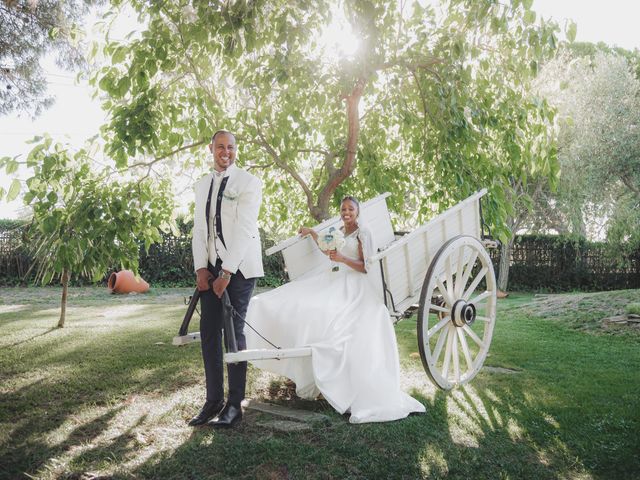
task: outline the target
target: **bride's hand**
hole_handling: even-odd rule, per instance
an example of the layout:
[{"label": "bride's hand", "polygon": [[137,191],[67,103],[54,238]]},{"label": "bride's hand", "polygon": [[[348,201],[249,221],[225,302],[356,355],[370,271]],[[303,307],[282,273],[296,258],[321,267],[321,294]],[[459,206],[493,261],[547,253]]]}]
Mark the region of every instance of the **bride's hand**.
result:
[{"label": "bride's hand", "polygon": [[308,235],[312,235],[313,230],[311,228],[305,227],[301,227],[298,232],[302,238],[303,237]]},{"label": "bride's hand", "polygon": [[336,250],[330,250],[328,253],[330,260],[334,261],[335,262],[340,262],[344,263],[344,258],[345,258],[341,253]]}]

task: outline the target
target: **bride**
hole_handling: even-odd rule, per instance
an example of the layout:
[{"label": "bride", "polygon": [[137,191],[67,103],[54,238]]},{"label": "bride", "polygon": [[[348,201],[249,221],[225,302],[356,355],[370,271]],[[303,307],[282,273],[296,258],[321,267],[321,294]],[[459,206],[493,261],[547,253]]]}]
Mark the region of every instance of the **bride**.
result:
[{"label": "bride", "polygon": [[[273,348],[265,339],[282,348],[309,346],[312,350],[312,357],[253,361],[256,367],[290,378],[296,385],[296,392],[301,398],[314,399],[320,394],[340,413],[350,412],[350,423],[380,422],[401,419],[413,412],[425,412],[424,405],[400,390],[399,359],[395,334],[387,309],[377,297],[367,277],[365,259],[372,254],[370,231],[358,226],[359,203],[355,198],[349,196],[342,199],[340,212],[343,225],[344,245],[338,250],[324,251],[339,268],[338,272],[333,268],[308,278],[288,283],[278,288],[254,297],[249,306],[246,321],[252,328],[246,329],[247,349]],[[318,235],[313,229],[302,227],[299,232],[301,236],[311,235],[318,244]]]}]

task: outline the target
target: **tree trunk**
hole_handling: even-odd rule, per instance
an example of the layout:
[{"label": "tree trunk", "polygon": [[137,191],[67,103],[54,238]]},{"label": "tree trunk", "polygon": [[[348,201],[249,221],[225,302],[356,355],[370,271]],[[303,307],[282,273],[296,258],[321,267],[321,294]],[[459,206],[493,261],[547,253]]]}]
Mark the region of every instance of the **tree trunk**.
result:
[{"label": "tree trunk", "polygon": [[321,222],[331,217],[330,210],[331,200],[332,196],[336,190],[345,180],[351,176],[355,168],[360,126],[359,105],[364,89],[367,83],[367,79],[361,77],[357,82],[351,93],[345,97],[346,105],[347,125],[348,129],[347,133],[346,150],[344,160],[341,167],[332,171],[325,185],[320,192],[318,196],[317,204],[311,208],[311,213],[316,221]]},{"label": "tree trunk", "polygon": [[59,321],[57,325],[58,328],[63,328],[64,326],[66,315],[66,309],[68,289],[68,284],[70,275],[68,269],[64,268],[62,276],[62,280],[61,278],[63,288],[62,292],[61,307],[61,313]]},{"label": "tree trunk", "polygon": [[509,272],[513,244],[515,236],[513,237],[507,242],[502,244],[500,253],[499,272],[497,285],[499,290],[503,292],[507,292]]}]

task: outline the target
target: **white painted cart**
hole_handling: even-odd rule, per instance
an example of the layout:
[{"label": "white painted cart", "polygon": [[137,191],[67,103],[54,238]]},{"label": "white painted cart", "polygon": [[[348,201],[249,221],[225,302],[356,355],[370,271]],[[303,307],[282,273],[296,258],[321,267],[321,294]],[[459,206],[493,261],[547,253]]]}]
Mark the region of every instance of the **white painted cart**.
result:
[{"label": "white painted cart", "polygon": [[[485,248],[490,242],[483,242],[480,198],[487,193],[482,190],[439,215],[415,230],[404,235],[394,234],[386,202],[388,192],[362,204],[359,222],[372,232],[376,254],[368,259],[367,269],[392,317],[398,320],[411,314],[418,307],[417,330],[419,352],[426,372],[440,388],[449,389],[469,382],[480,370],[488,352],[496,319],[496,280],[491,260]],[[309,236],[304,238],[297,236],[286,240],[268,250],[267,255],[282,251],[290,281],[294,281],[328,267],[328,259]],[[289,358],[311,355],[310,347],[300,346],[299,348],[281,349],[247,350],[225,354],[225,362],[278,358]],[[340,217],[335,217],[315,227],[317,232],[341,225]]]}]

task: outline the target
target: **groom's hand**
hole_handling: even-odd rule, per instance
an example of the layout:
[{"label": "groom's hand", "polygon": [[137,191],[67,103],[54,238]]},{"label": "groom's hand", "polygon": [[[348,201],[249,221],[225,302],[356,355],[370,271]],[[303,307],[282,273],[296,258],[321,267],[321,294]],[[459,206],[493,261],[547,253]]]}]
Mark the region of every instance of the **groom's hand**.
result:
[{"label": "groom's hand", "polygon": [[213,274],[206,268],[201,268],[196,271],[197,279],[197,285],[198,291],[202,292],[208,290],[210,287],[210,279],[213,279]]},{"label": "groom's hand", "polygon": [[224,291],[230,283],[230,279],[226,279],[221,277],[219,277],[213,281],[213,290],[216,295],[220,298],[222,297]]}]

